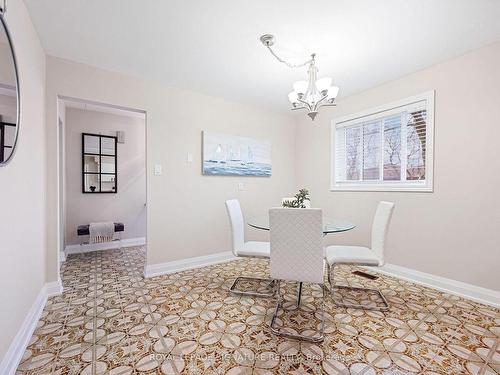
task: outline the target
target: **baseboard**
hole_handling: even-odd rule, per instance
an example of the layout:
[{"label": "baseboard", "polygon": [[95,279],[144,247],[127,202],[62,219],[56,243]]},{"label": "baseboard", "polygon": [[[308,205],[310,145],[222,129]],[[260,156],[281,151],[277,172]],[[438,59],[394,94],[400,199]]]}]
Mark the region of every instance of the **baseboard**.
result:
[{"label": "baseboard", "polygon": [[146,237],[140,237],[138,238],[132,238],[113,241],[104,243],[91,244],[87,244],[79,245],[81,244],[71,245],[66,245],[65,250],[66,255],[79,253],[83,253],[102,250],[115,249],[121,247],[140,246],[146,244]]},{"label": "baseboard", "polygon": [[145,271],[145,277],[148,278],[173,273],[190,269],[197,268],[229,261],[236,259],[231,251],[226,252],[222,252],[204,256],[188,258],[159,264],[147,265]]},{"label": "baseboard", "polygon": [[500,307],[500,292],[493,290],[454,280],[434,275],[392,264],[386,264],[382,267],[367,267],[368,269],[399,278],[413,282],[449,293],[470,299],[478,302],[496,307]]},{"label": "baseboard", "polygon": [[56,295],[60,295],[63,291],[62,279],[57,280],[59,281],[46,283],[44,287],[47,297],[51,297]]},{"label": "baseboard", "polygon": [[66,260],[66,255],[64,251],[60,251],[59,256],[59,261],[61,262],[65,262]]},{"label": "baseboard", "polygon": [[62,293],[62,284],[60,280],[56,282],[46,283],[37,295],[36,299],[25,318],[18,332],[11,343],[4,357],[0,363],[0,374],[5,375],[14,375],[21,360],[27,346],[37,325],[46,303],[48,297]]}]

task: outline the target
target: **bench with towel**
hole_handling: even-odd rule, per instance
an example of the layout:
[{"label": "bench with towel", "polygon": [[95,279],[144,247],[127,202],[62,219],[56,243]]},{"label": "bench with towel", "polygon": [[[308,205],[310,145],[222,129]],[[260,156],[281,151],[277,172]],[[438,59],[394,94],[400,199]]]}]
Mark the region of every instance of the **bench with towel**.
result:
[{"label": "bench with towel", "polygon": [[89,228],[89,236],[90,234],[89,240],[90,244],[95,243],[109,242],[113,240],[114,234],[114,222],[96,222],[94,223],[90,223]]},{"label": "bench with towel", "polygon": [[124,224],[119,222],[114,223],[112,222],[100,222],[98,223],[94,223],[83,225],[79,225],[77,229],[78,236],[89,236],[89,243],[97,243],[108,242],[113,240],[113,236],[115,232],[124,232]]}]

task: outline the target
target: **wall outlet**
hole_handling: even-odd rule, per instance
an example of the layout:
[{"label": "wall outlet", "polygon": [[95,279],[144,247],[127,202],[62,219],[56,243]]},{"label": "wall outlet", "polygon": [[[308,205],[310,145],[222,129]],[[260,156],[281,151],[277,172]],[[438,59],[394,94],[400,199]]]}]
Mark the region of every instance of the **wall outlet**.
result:
[{"label": "wall outlet", "polygon": [[187,161],[188,163],[192,163],[193,161],[193,154],[191,153],[187,153]]},{"label": "wall outlet", "polygon": [[244,183],[240,183],[242,182],[238,183],[238,189],[239,191],[243,191],[245,190],[245,186]]},{"label": "wall outlet", "polygon": [[162,165],[160,164],[155,164],[154,167],[154,174],[155,176],[159,176],[162,175]]}]

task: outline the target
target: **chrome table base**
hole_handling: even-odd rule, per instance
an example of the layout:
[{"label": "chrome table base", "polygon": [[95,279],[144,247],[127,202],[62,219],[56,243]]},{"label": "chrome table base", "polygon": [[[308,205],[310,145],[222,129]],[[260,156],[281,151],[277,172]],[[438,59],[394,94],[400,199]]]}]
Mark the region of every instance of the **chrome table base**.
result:
[{"label": "chrome table base", "polygon": [[[249,296],[264,298],[274,297],[276,294],[278,299],[275,311],[271,321],[270,328],[273,334],[284,337],[296,340],[318,343],[324,341],[325,311],[325,301],[328,289],[325,285],[321,285],[323,296],[323,306],[321,310],[321,325],[317,335],[310,336],[285,332],[275,325],[280,309],[283,309],[283,299],[280,289],[280,280],[249,277],[237,277],[229,289],[231,293],[238,295]],[[330,293],[334,298],[334,289],[342,289],[377,293],[383,303],[383,306],[368,306],[359,304],[345,303],[341,303],[334,300],[334,303],[338,306],[370,310],[385,311],[389,310],[389,304],[382,292],[376,289],[346,286],[337,286],[333,284],[333,276],[335,264],[331,266],[327,265],[328,268],[327,273],[330,286]],[[267,288],[270,292],[263,293],[256,291],[244,291],[236,289],[238,283],[246,281],[253,282],[268,282]],[[300,308],[303,284],[302,282],[299,282],[297,294],[297,309]],[[360,264],[354,264],[352,265],[360,266]]]}]

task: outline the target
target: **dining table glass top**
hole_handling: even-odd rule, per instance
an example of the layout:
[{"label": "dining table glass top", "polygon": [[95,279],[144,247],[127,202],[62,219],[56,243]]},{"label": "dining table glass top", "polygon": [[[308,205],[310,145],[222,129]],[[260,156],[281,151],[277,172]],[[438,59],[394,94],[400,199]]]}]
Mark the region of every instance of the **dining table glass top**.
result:
[{"label": "dining table glass top", "polygon": [[[323,232],[325,235],[331,233],[336,233],[348,231],[356,227],[354,224],[348,221],[326,217],[323,217]],[[263,215],[261,216],[257,216],[252,218],[247,222],[249,226],[259,229],[265,230],[269,230],[269,215]]]}]

